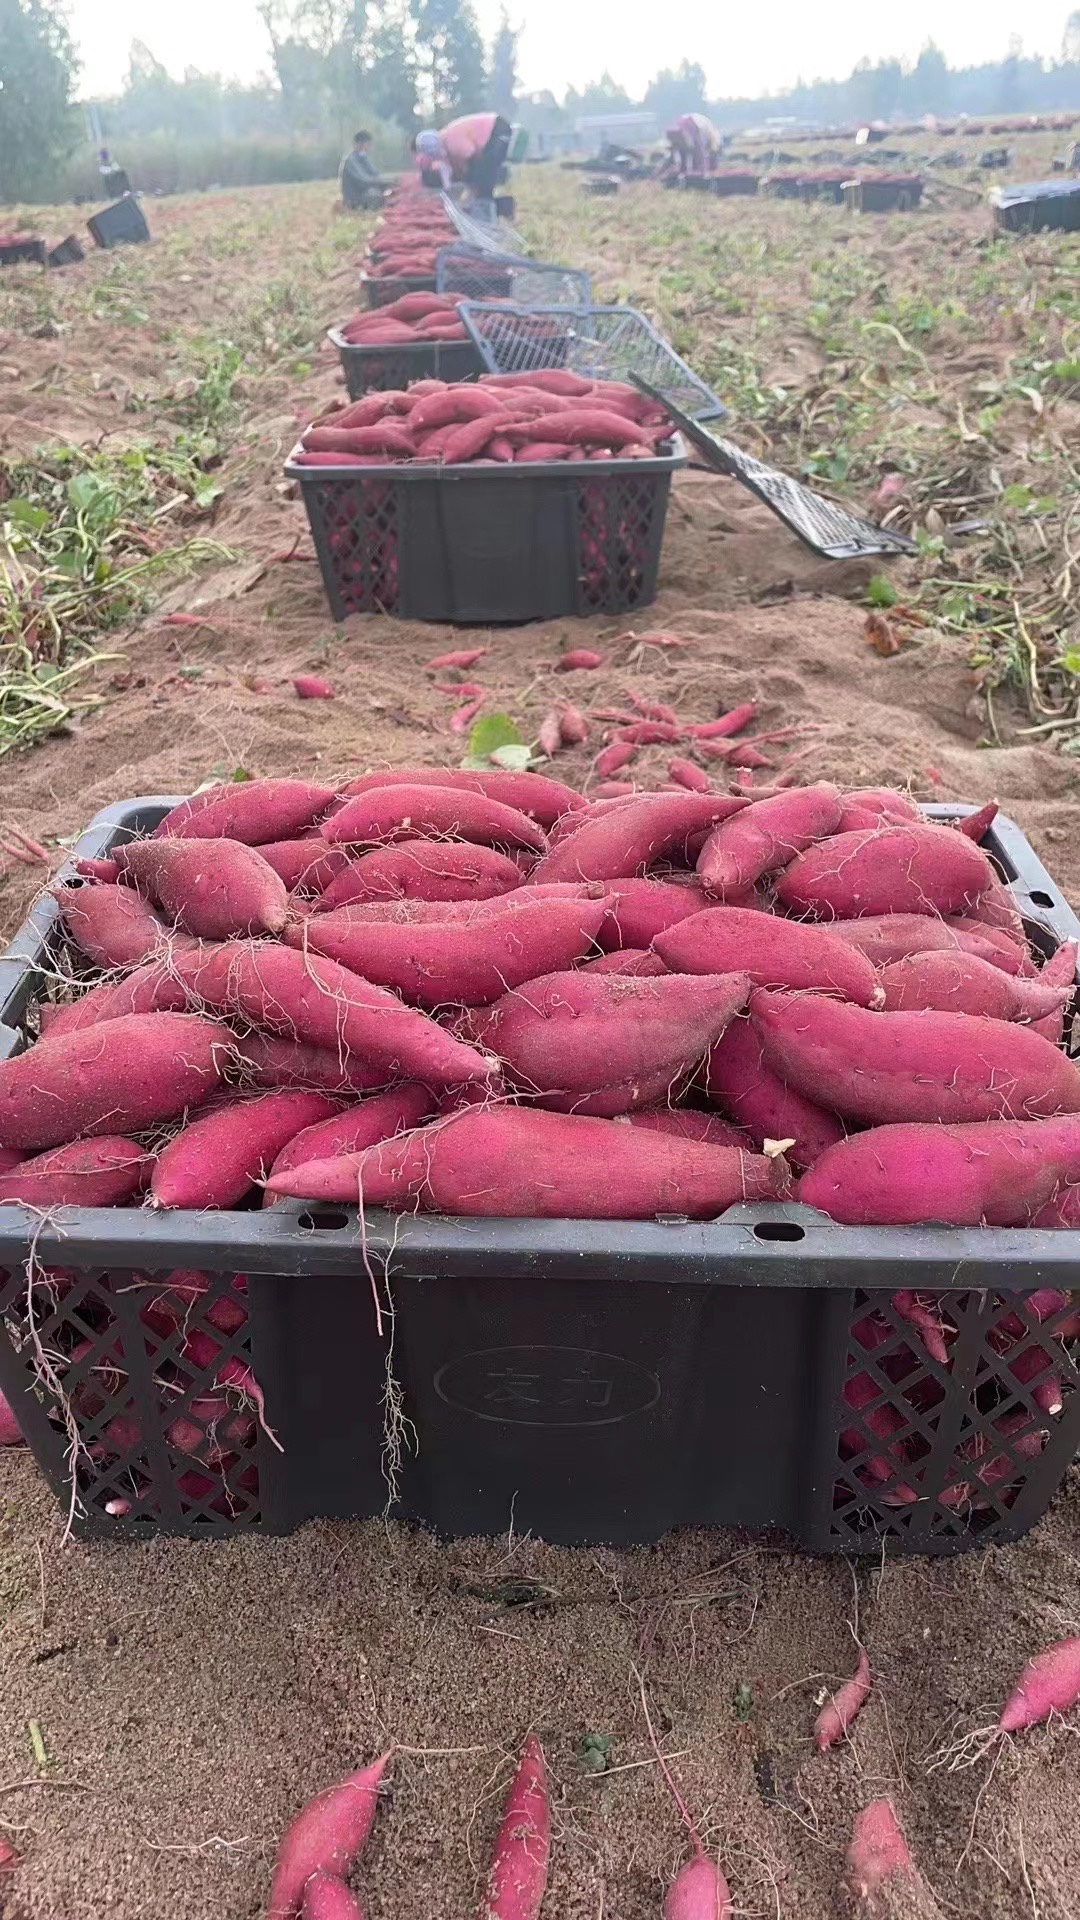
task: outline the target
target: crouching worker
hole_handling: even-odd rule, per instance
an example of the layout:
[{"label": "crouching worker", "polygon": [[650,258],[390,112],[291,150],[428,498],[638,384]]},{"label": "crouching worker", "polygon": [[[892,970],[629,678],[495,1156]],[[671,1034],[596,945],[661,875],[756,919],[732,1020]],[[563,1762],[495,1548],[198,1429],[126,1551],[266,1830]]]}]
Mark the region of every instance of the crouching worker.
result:
[{"label": "crouching worker", "polygon": [[367,130],[361,130],[354,135],[353,144],[342,165],[340,178],[342,197],[346,207],[352,210],[361,210],[381,203],[392,183],[379,174],[370,155],[372,136]]},{"label": "crouching worker", "polygon": [[452,183],[464,183],[476,214],[493,219],[495,190],[504,176],[512,134],[511,123],[502,116],[492,112],[461,117],[439,131],[427,130],[417,135],[414,146],[423,184],[449,190]]},{"label": "crouching worker", "polygon": [[702,175],[712,172],[717,165],[722,149],[722,137],[704,114],[687,113],[678,117],[668,129],[666,136],[670,151],[669,169],[681,176],[689,174]]}]

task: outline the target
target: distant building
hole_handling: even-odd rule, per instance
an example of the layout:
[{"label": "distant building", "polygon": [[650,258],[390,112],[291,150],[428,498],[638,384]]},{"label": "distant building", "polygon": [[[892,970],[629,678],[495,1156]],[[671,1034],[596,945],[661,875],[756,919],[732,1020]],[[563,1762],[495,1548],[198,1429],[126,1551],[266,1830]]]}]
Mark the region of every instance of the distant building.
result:
[{"label": "distant building", "polygon": [[661,134],[656,114],[645,109],[629,109],[621,112],[583,116],[576,118],[575,127],[578,149],[591,155],[597,153],[606,145],[646,148],[655,143]]}]

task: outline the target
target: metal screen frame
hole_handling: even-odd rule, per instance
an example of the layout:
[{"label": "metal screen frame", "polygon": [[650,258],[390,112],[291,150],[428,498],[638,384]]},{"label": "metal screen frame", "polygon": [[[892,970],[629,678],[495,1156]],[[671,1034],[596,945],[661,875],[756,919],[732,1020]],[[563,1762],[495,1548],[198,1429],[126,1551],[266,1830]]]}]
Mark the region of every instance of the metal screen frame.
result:
[{"label": "metal screen frame", "polygon": [[592,305],[533,307],[464,302],[458,311],[490,372],[516,372],[558,367],[592,378],[618,380],[642,377],[662,403],[681,407],[692,420],[713,420],[725,416],[725,406],[640,311],[629,307]]}]

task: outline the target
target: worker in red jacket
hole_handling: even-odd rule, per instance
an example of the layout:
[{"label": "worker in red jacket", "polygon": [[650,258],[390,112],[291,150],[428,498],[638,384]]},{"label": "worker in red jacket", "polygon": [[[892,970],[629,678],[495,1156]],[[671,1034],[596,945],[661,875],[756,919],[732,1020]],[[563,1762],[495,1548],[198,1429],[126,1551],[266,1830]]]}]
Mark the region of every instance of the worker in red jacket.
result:
[{"label": "worker in red jacket", "polygon": [[415,137],[414,148],[423,183],[448,190],[453,182],[462,182],[468,187],[471,200],[491,202],[504,169],[512,135],[511,123],[501,115],[489,112],[460,117],[440,130],[426,130]]},{"label": "worker in red jacket", "polygon": [[678,117],[668,129],[666,135],[671,153],[670,165],[681,175],[710,173],[716,168],[722,148],[722,137],[706,116],[698,113],[687,113]]}]

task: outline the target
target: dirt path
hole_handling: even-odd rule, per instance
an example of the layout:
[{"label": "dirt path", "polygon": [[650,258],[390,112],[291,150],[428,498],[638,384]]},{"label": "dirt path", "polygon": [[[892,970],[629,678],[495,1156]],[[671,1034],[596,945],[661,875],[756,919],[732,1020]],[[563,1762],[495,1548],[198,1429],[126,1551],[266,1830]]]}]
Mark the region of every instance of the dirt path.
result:
[{"label": "dirt path", "polygon": [[[256,1920],[275,1836],[300,1800],[388,1743],[453,1752],[401,1755],[363,1872],[371,1920],[462,1920],[473,1911],[510,1753],[529,1724],[541,1731],[555,1774],[555,1867],[546,1909],[564,1920],[652,1920],[683,1843],[650,1761],[632,1670],[643,1652],[660,1735],[730,1872],[739,1914],[807,1920],[845,1911],[837,1887],[852,1813],[874,1793],[891,1792],[943,1910],[964,1920],[1069,1920],[1076,1910],[1075,1826],[1080,1750],[1062,1729],[1036,1734],[1002,1759],[968,1834],[985,1771],[927,1772],[930,1758],[954,1732],[980,1726],[1033,1646],[1077,1626],[1078,1489],[1075,1480],[1025,1547],[961,1560],[863,1566],[791,1556],[781,1543],[693,1533],[638,1552],[555,1552],[528,1540],[439,1545],[394,1526],[314,1526],[292,1540],[112,1548],[61,1545],[57,1517],[28,1458],[1,1457],[0,1823],[27,1861],[0,1889],[4,1920]],[[7,338],[0,358],[20,366],[19,399],[0,387],[0,432],[10,443],[145,430],[145,393],[183,373],[182,340],[231,325],[283,331],[235,387],[235,435],[211,532],[235,557],[178,586],[169,604],[207,615],[199,630],[147,620],[98,674],[104,704],[68,735],[0,763],[0,816],[50,844],[73,835],[99,807],[131,794],[181,793],[216,772],[359,771],[372,763],[440,762],[458,749],[421,663],[451,640],[447,631],[361,617],[336,630],[327,615],[299,504],[283,493],[279,467],[302,416],[336,391],[332,362],[306,356],[292,323],[304,279],[318,320],[339,318],[351,299],[354,272],[322,188],[209,197],[153,210],[159,245],[136,262],[90,261],[86,273],[110,295],[90,335]],[[806,775],[911,785],[921,797],[1001,800],[1073,897],[1080,902],[1080,772],[1073,758],[1025,740],[991,747],[964,637],[924,635],[888,659],[867,644],[863,595],[870,569],[818,563],[738,488],[691,472],[675,489],[658,603],[636,627],[674,629],[692,644],[637,666],[616,622],[573,623],[608,655],[605,670],[558,686],[592,707],[636,690],[696,719],[753,696],[767,725],[820,721]],[[571,628],[558,624],[485,634],[484,684],[529,738],[550,700],[550,669]],[[815,1695],[851,1670],[856,1616],[878,1680],[853,1746],[822,1760],[809,1747]],[[40,880],[15,864],[0,879],[2,924],[14,928]],[[577,1749],[587,1731],[611,1735],[610,1776],[585,1773]],[[300,706],[290,677],[305,668],[328,676],[339,698]],[[509,1607],[485,1597],[509,1576],[544,1590],[535,1606]],[[27,1730],[38,1722],[50,1763],[39,1781]],[[116,313],[119,283],[147,319],[129,323]],[[585,753],[559,763],[568,780],[585,778]],[[660,749],[641,775],[664,777]]]}]

